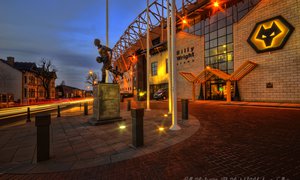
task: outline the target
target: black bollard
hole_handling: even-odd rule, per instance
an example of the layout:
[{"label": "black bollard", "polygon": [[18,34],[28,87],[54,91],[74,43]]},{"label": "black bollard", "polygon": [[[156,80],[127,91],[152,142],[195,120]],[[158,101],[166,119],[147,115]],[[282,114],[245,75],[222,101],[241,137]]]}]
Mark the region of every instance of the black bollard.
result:
[{"label": "black bollard", "polygon": [[31,122],[31,120],[30,117],[31,119],[30,114],[30,108],[28,106],[27,111],[27,118],[26,122]]},{"label": "black bollard", "polygon": [[60,108],[60,106],[58,106],[57,111],[57,117],[61,117]]},{"label": "black bollard", "polygon": [[88,115],[88,103],[84,103],[84,115]]},{"label": "black bollard", "polygon": [[143,123],[144,109],[131,109],[132,121],[132,145],[137,148],[138,147],[140,147],[144,145],[144,138],[143,127]]},{"label": "black bollard", "polygon": [[51,123],[51,116],[50,114],[46,114],[44,115],[37,115],[35,118],[35,125],[37,128],[37,162],[49,160],[50,156],[50,134],[49,127]]},{"label": "black bollard", "polygon": [[130,111],[131,109],[131,100],[126,101],[128,102],[127,105],[127,111]]},{"label": "black bollard", "polygon": [[182,99],[181,103],[182,101],[182,119],[184,120],[188,120],[188,101],[189,103],[188,99]]}]

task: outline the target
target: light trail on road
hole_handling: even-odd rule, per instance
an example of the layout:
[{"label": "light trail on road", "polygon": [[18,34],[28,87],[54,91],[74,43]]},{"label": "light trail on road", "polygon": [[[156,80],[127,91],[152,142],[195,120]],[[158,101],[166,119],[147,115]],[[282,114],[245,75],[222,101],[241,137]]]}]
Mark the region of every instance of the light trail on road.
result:
[{"label": "light trail on road", "polygon": [[48,104],[34,105],[18,107],[14,107],[10,108],[0,109],[0,120],[4,119],[17,117],[26,115],[27,113],[27,109],[30,108],[30,112],[33,113],[37,113],[54,110],[59,106],[62,108],[64,108],[71,105],[89,102],[93,102],[93,98],[87,98],[89,99],[74,100],[65,102],[61,102]]}]

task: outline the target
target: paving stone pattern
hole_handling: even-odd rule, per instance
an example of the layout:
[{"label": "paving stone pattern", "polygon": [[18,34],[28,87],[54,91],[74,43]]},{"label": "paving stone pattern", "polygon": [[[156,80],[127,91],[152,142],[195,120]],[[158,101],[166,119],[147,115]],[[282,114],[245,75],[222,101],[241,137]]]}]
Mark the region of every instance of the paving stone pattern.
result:
[{"label": "paving stone pattern", "polygon": [[[83,116],[78,107],[68,112],[63,112],[61,118],[52,117],[51,132],[51,138],[50,161],[36,163],[36,130],[34,122],[27,124],[9,127],[0,129],[0,140],[1,144],[0,151],[0,172],[5,173],[30,173],[53,172],[70,170],[95,166],[112,163],[123,160],[147,154],[167,147],[177,143],[189,137],[199,129],[199,121],[193,117],[188,121],[182,121],[183,130],[175,132],[166,130],[162,132],[158,132],[158,127],[163,126],[167,129],[171,124],[170,117],[164,117],[165,110],[154,110],[150,112],[145,112],[144,121],[144,147],[136,149],[131,146],[132,140],[131,116],[130,111],[122,111],[122,117],[126,119],[125,121],[118,123],[102,125],[103,126],[93,126],[88,123],[88,119],[93,116]],[[121,125],[126,125],[126,129],[121,130],[118,126]]]},{"label": "paving stone pattern", "polygon": [[[272,108],[240,106],[229,106],[220,104],[216,104],[212,103],[190,103],[190,113],[199,119],[201,125],[197,132],[189,138],[179,143],[164,149],[132,159],[95,167],[56,173],[34,174],[24,175],[4,174],[0,177],[3,179],[21,179],[25,178],[30,179],[94,179],[179,179],[214,178],[219,179],[242,178],[246,179],[258,177],[268,179],[299,179],[300,175],[300,110],[296,108],[292,109],[282,108]],[[152,108],[167,108],[167,103],[159,102],[152,104]]]}]

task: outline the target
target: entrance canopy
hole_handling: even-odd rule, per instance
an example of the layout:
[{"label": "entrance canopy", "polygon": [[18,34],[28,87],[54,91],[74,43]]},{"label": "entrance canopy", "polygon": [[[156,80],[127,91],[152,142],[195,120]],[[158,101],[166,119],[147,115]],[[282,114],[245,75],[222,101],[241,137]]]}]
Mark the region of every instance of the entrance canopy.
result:
[{"label": "entrance canopy", "polygon": [[188,82],[196,84],[204,83],[210,79],[214,75],[226,81],[238,81],[240,80],[254,69],[257,65],[256,63],[250,61],[246,61],[233,73],[230,75],[218,69],[210,68],[212,67],[207,67],[201,72],[196,77],[193,73],[187,72],[179,72],[179,74],[185,78]]},{"label": "entrance canopy", "polygon": [[254,69],[257,65],[256,63],[249,61],[247,61],[244,63],[231,75],[230,80],[233,81],[238,81],[240,80]]},{"label": "entrance canopy", "polygon": [[[193,95],[192,99],[195,100],[195,85],[204,83],[210,79],[211,77],[216,76],[226,81],[229,87],[226,89],[230,90],[229,86],[230,88],[231,81],[238,81],[240,80],[254,69],[257,65],[256,63],[250,61],[246,61],[234,72],[230,75],[218,69],[210,68],[212,67],[207,67],[201,72],[196,77],[193,73],[187,72],[179,72],[180,75],[185,78],[188,82],[192,83],[193,87]],[[228,92],[227,95],[230,95],[230,92]]]}]

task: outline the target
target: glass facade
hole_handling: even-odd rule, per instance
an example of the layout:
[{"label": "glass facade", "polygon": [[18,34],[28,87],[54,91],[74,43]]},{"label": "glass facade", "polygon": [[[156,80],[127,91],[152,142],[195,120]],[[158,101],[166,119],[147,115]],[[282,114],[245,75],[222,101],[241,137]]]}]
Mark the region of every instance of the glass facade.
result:
[{"label": "glass facade", "polygon": [[[231,21],[236,22],[243,18],[260,0],[244,0],[240,2],[235,6],[231,7],[225,9],[225,14],[226,12],[228,17],[232,15],[232,19],[230,18],[227,20],[230,20],[231,19]],[[210,29],[205,29],[205,20],[201,20],[200,22],[200,16],[199,16],[193,19],[189,19],[189,24],[190,26],[184,28],[183,31],[191,34],[198,35],[204,35],[206,31]],[[231,14],[229,15],[228,14],[229,12]],[[213,16],[209,17],[212,18]]]},{"label": "glass facade", "polygon": [[[191,34],[204,36],[205,43],[204,48],[205,49],[204,54],[205,61],[204,62],[204,67],[208,66],[213,68],[218,69],[226,73],[230,74],[234,72],[234,58],[233,51],[234,53],[233,38],[233,24],[237,22],[243,18],[260,0],[245,0],[240,2],[235,6],[230,7],[225,9],[224,12],[218,12],[206,19],[202,20],[198,17],[190,21],[191,26],[185,28],[183,31]],[[206,83],[206,94],[205,92],[206,99],[225,99],[225,82],[217,77],[213,77],[211,80]]]},{"label": "glass facade", "polygon": [[233,29],[232,25],[233,23],[232,8],[230,8],[225,10],[225,12],[220,12],[210,18],[205,20],[205,66],[209,66],[216,69],[219,69],[229,74],[233,73]]}]

